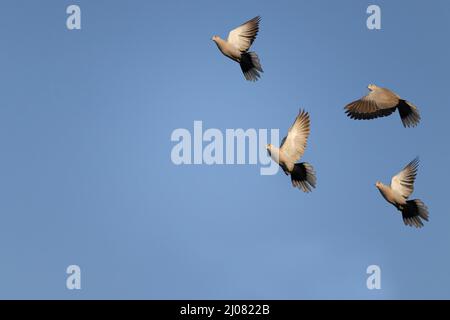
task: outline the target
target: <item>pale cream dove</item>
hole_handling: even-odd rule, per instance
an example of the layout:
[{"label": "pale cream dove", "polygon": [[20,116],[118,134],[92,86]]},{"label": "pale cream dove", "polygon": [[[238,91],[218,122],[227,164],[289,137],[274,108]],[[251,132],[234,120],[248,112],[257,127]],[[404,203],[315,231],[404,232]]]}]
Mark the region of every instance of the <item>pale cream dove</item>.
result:
[{"label": "pale cream dove", "polygon": [[346,113],[350,118],[360,120],[365,120],[388,116],[390,115],[398,109],[404,127],[414,127],[419,123],[421,119],[418,108],[408,101],[401,99],[397,94],[386,88],[382,88],[370,83],[368,87],[370,93],[362,98],[349,104],[345,107]]},{"label": "pale cream dove", "polygon": [[308,163],[304,162],[300,163],[296,163],[304,154],[307,144],[307,140],[310,133],[310,121],[309,114],[301,109],[298,115],[288,132],[288,135],[282,140],[280,148],[276,148],[272,144],[268,144],[266,147],[269,154],[274,161],[280,165],[286,175],[290,175],[293,187],[296,187],[305,192],[310,192],[316,185],[316,175],[312,166]]},{"label": "pale cream dove", "polygon": [[239,63],[246,79],[250,81],[256,81],[260,76],[260,72],[263,72],[258,56],[255,52],[248,52],[249,49],[256,37],[259,30],[260,17],[257,16],[231,31],[228,36],[227,40],[221,39],[219,36],[215,35],[212,39],[216,44],[221,52],[227,57]]},{"label": "pale cream dove", "polygon": [[380,182],[376,182],[376,186],[386,200],[397,208],[402,214],[405,225],[414,226],[418,228],[424,227],[422,220],[428,221],[428,208],[420,199],[408,200],[414,189],[414,184],[420,159],[417,158],[412,161],[400,172],[392,178],[390,186],[385,185]]}]

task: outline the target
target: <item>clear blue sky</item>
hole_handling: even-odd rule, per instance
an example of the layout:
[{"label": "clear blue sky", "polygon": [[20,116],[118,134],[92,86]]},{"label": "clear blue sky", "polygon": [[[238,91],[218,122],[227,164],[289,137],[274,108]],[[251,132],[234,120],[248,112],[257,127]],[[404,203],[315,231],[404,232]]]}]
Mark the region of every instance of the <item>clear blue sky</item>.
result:
[{"label": "clear blue sky", "polygon": [[[450,152],[448,148],[450,47],[449,42],[450,4],[446,1],[178,1],[0,1],[0,88],[0,298],[93,298],[206,299],[257,298],[272,299],[335,298],[379,299],[384,298],[450,298],[450,220],[448,188]],[[301,106],[311,113],[312,130],[305,158],[317,170],[318,188],[309,195],[291,187],[288,176],[260,176],[258,165],[174,166],[170,159],[172,131],[177,128],[192,128],[194,120],[202,120],[205,128],[280,128],[283,135]],[[419,106],[423,122],[415,129],[403,129],[398,115],[370,122],[351,121],[342,111],[345,104],[365,94],[369,82],[390,88]],[[421,198],[429,206],[430,220],[421,231],[404,226],[398,211],[383,200],[374,185],[377,180],[386,182],[417,154],[422,158],[413,198]],[[258,83],[245,82],[237,64],[221,56],[210,37],[215,34],[225,37],[230,29],[259,14],[262,18],[260,33],[252,48],[259,54],[265,72]],[[369,31],[366,27],[366,7],[372,3],[382,6],[382,31]],[[76,292],[65,289],[66,269],[69,264],[78,264],[82,271],[82,289]],[[78,3],[82,11],[82,31],[66,30],[66,6]],[[382,269],[382,290],[366,289],[366,268],[375,263]]]}]

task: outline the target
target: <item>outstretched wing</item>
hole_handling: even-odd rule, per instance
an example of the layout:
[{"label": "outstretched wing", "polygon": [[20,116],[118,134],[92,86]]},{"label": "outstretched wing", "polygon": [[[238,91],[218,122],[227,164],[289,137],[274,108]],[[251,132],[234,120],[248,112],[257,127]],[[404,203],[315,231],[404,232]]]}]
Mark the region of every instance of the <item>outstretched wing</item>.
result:
[{"label": "outstretched wing", "polygon": [[389,90],[385,88],[376,88],[364,97],[349,104],[345,107],[346,113],[350,118],[360,120],[374,119],[380,117],[384,117],[389,115],[393,113],[399,103],[399,98],[396,94]]},{"label": "outstretched wing", "polygon": [[304,154],[307,144],[307,140],[309,136],[310,130],[310,121],[309,114],[303,110],[300,110],[299,113],[290,129],[289,128],[288,134],[282,141],[280,151],[290,158],[293,162],[297,161]]},{"label": "outstretched wing", "polygon": [[262,19],[258,16],[241,25],[230,32],[228,36],[227,42],[231,44],[237,48],[242,52],[246,52],[250,47],[255,39],[259,30],[259,22]]},{"label": "outstretched wing", "polygon": [[414,184],[417,173],[419,162],[419,158],[416,158],[408,164],[402,171],[392,178],[391,183],[391,187],[394,191],[398,192],[406,199],[411,195],[414,190]]}]

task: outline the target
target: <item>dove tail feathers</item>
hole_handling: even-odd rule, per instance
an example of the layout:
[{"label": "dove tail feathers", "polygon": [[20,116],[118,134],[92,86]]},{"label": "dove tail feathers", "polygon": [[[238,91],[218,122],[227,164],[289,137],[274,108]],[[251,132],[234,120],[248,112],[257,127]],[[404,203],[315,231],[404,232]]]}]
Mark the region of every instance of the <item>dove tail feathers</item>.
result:
[{"label": "dove tail feathers", "polygon": [[402,122],[405,128],[406,127],[415,127],[419,123],[421,118],[418,110],[416,106],[409,102],[401,99],[398,105],[398,108]]},{"label": "dove tail feathers", "polygon": [[414,226],[417,228],[423,227],[423,223],[422,220],[428,221],[429,216],[427,207],[420,199],[411,200],[407,201],[406,206],[401,210],[403,219],[405,225]]},{"label": "dove tail feathers", "polygon": [[260,72],[263,72],[259,59],[258,55],[254,52],[246,52],[241,54],[240,65],[245,78],[249,81],[257,81],[260,77]]},{"label": "dove tail feathers", "polygon": [[305,162],[301,163],[295,164],[294,168],[291,173],[291,180],[293,186],[300,189],[304,192],[311,192],[312,188],[316,188],[316,174],[313,167],[308,163]]}]

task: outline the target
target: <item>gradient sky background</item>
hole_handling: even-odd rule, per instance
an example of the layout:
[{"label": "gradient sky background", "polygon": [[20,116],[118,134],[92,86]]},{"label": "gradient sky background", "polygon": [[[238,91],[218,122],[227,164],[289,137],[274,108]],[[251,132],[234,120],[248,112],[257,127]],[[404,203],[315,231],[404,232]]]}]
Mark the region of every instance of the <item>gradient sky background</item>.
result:
[{"label": "gradient sky background", "polygon": [[[36,1],[2,0],[0,4],[0,90],[0,298],[35,298],[256,299],[353,298],[363,299],[398,298],[450,298],[450,220],[448,188],[450,152],[449,143],[450,2],[446,1],[237,1]],[[194,120],[202,120],[205,128],[278,128],[284,136],[301,106],[311,113],[312,130],[305,158],[317,170],[318,188],[309,195],[291,187],[288,176],[260,176],[258,165],[174,166],[170,160],[172,130],[179,128],[192,129]],[[404,129],[398,115],[369,122],[352,121],[342,112],[345,104],[366,94],[369,82],[390,88],[420,107],[422,122],[416,129]],[[413,198],[421,198],[430,209],[430,222],[421,230],[405,227],[397,210],[384,201],[373,183],[378,180],[386,182],[418,154],[422,158]],[[265,72],[258,83],[245,82],[238,65],[222,56],[210,38],[214,33],[226,37],[230,29],[259,14],[262,18],[260,34],[252,47],[259,55]],[[82,6],[82,31],[66,30],[66,7],[72,3]],[[82,290],[66,290],[66,266],[77,263],[82,269]],[[371,3],[382,6],[382,31],[368,31],[366,9]],[[366,289],[366,268],[375,263],[382,269],[382,290]]]}]

